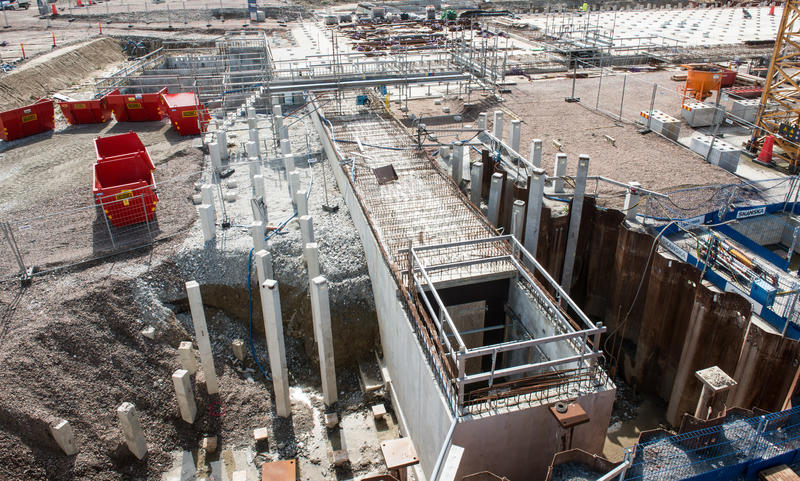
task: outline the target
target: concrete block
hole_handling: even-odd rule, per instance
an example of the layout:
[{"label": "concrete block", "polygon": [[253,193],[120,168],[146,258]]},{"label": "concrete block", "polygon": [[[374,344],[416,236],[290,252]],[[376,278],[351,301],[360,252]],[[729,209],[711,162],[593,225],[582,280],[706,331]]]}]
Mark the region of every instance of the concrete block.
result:
[{"label": "concrete block", "polygon": [[338,424],[338,416],[336,412],[329,412],[331,413],[326,413],[324,414],[324,418],[325,424],[328,429],[332,429],[336,427]]},{"label": "concrete block", "polygon": [[190,374],[194,375],[197,370],[197,364],[193,348],[191,341],[182,341],[180,344],[178,349],[180,362],[183,369],[187,370]]},{"label": "concrete block", "polygon": [[131,452],[139,459],[143,459],[147,453],[147,447],[145,438],[140,423],[138,414],[135,407],[132,403],[126,402],[120,405],[117,409],[117,415],[125,442]]},{"label": "concrete block", "polygon": [[261,428],[256,428],[253,432],[253,436],[255,441],[257,442],[264,441],[268,439],[268,428],[264,427],[259,427]]},{"label": "concrete block", "polygon": [[312,216],[306,215],[298,218],[298,223],[301,231],[301,235],[302,241],[304,245],[306,244],[315,242],[314,236],[313,225],[313,221]]},{"label": "concrete block", "polygon": [[733,100],[730,115],[736,119],[751,123],[754,123],[759,109],[760,99],[743,99],[739,100]]},{"label": "concrete block", "polygon": [[172,379],[180,412],[183,420],[188,423],[193,424],[197,413],[197,408],[191,383],[190,373],[186,370],[180,369],[173,372]]},{"label": "concrete block", "polygon": [[672,140],[677,141],[680,133],[680,121],[658,110],[653,110],[652,115],[647,111],[640,111],[640,122],[645,126],[649,125],[650,130],[658,133]]},{"label": "concrete block", "polygon": [[56,442],[65,454],[69,456],[76,454],[78,450],[74,435],[73,429],[72,428],[68,421],[62,419],[50,426],[50,430],[53,437]]},{"label": "concrete block", "polygon": [[342,466],[348,463],[349,461],[348,455],[346,450],[335,450],[333,453],[333,461],[335,466]]},{"label": "concrete block", "polygon": [[387,413],[385,406],[381,403],[382,404],[373,405],[371,409],[372,409],[372,412],[374,419],[378,420],[383,418]]},{"label": "concrete block", "polygon": [[318,276],[311,281],[311,300],[312,314],[315,336],[317,343],[321,375],[324,402],[326,406],[332,406],[338,399],[338,393],[335,370],[334,354],[332,336],[329,293],[328,282],[323,276]]},{"label": "concrete block", "polygon": [[684,104],[682,107],[682,117],[692,128],[710,126],[715,122],[721,122],[721,116],[724,116],[724,109],[721,105],[718,112],[714,105],[697,102]]},{"label": "concrete block", "polygon": [[489,221],[493,226],[498,227],[500,207],[503,187],[503,175],[499,173],[494,173],[491,178],[489,197],[487,217]]},{"label": "concrete block", "polygon": [[690,149],[704,157],[708,156],[707,161],[733,173],[738,167],[742,150],[720,139],[714,139],[712,142],[712,136],[698,133],[694,133],[690,141]]},{"label": "concrete block", "polygon": [[244,361],[246,354],[246,349],[244,341],[240,339],[236,339],[232,341],[232,350],[235,358],[240,361]]},{"label": "concrete block", "polygon": [[213,206],[205,204],[198,207],[198,216],[200,220],[204,241],[207,242],[214,240],[216,235],[215,214]]}]

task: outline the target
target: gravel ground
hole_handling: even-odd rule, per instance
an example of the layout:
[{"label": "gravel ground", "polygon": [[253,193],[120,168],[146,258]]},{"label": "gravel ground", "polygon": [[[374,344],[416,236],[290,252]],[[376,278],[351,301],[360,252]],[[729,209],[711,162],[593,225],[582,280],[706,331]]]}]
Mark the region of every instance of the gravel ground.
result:
[{"label": "gravel ground", "polygon": [[569,462],[553,466],[553,471],[551,481],[594,481],[603,476],[606,473],[597,472],[582,464],[575,462]]}]

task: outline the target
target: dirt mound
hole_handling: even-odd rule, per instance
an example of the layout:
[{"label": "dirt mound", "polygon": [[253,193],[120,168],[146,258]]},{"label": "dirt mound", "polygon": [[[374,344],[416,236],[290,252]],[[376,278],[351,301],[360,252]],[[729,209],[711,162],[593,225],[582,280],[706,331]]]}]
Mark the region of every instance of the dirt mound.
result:
[{"label": "dirt mound", "polygon": [[0,104],[5,108],[16,108],[30,103],[40,97],[44,97],[82,81],[88,75],[111,64],[126,59],[117,40],[110,38],[101,38],[80,46],[66,47],[33,60],[29,65],[0,78]]}]

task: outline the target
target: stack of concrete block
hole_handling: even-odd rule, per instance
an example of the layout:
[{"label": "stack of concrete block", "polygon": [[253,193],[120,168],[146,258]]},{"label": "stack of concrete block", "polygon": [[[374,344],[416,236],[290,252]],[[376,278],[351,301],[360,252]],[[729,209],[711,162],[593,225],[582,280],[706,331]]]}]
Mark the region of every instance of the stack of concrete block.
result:
[{"label": "stack of concrete block", "polygon": [[648,111],[639,112],[642,119],[640,120],[646,127],[649,120],[649,129],[664,136],[675,141],[678,140],[680,129],[680,121],[677,119],[658,110],[654,110],[650,116]]},{"label": "stack of concrete block", "polygon": [[[709,163],[716,165],[732,173],[737,170],[741,153],[740,149],[722,140],[718,139],[714,140],[712,146],[712,136],[696,133],[691,137],[690,148],[691,150],[705,157],[708,153],[708,159]],[[711,150],[709,154],[709,147]]]},{"label": "stack of concrete block", "polygon": [[714,105],[696,102],[687,103],[682,106],[682,116],[692,128],[710,126],[715,123],[721,123],[724,117],[725,109],[721,106],[717,109]]},{"label": "stack of concrete block", "polygon": [[731,114],[735,119],[747,122],[754,123],[757,115],[760,99],[741,99],[741,100],[732,100]]}]

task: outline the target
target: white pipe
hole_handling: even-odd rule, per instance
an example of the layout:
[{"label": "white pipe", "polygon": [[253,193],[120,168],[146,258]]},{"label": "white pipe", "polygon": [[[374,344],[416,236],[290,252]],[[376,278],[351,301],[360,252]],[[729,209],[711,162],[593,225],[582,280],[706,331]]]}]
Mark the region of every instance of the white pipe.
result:
[{"label": "white pipe", "polygon": [[444,463],[444,460],[446,456],[456,424],[458,423],[459,417],[456,415],[453,419],[450,427],[439,453],[430,478],[430,481],[438,481],[441,474],[441,469]]}]

